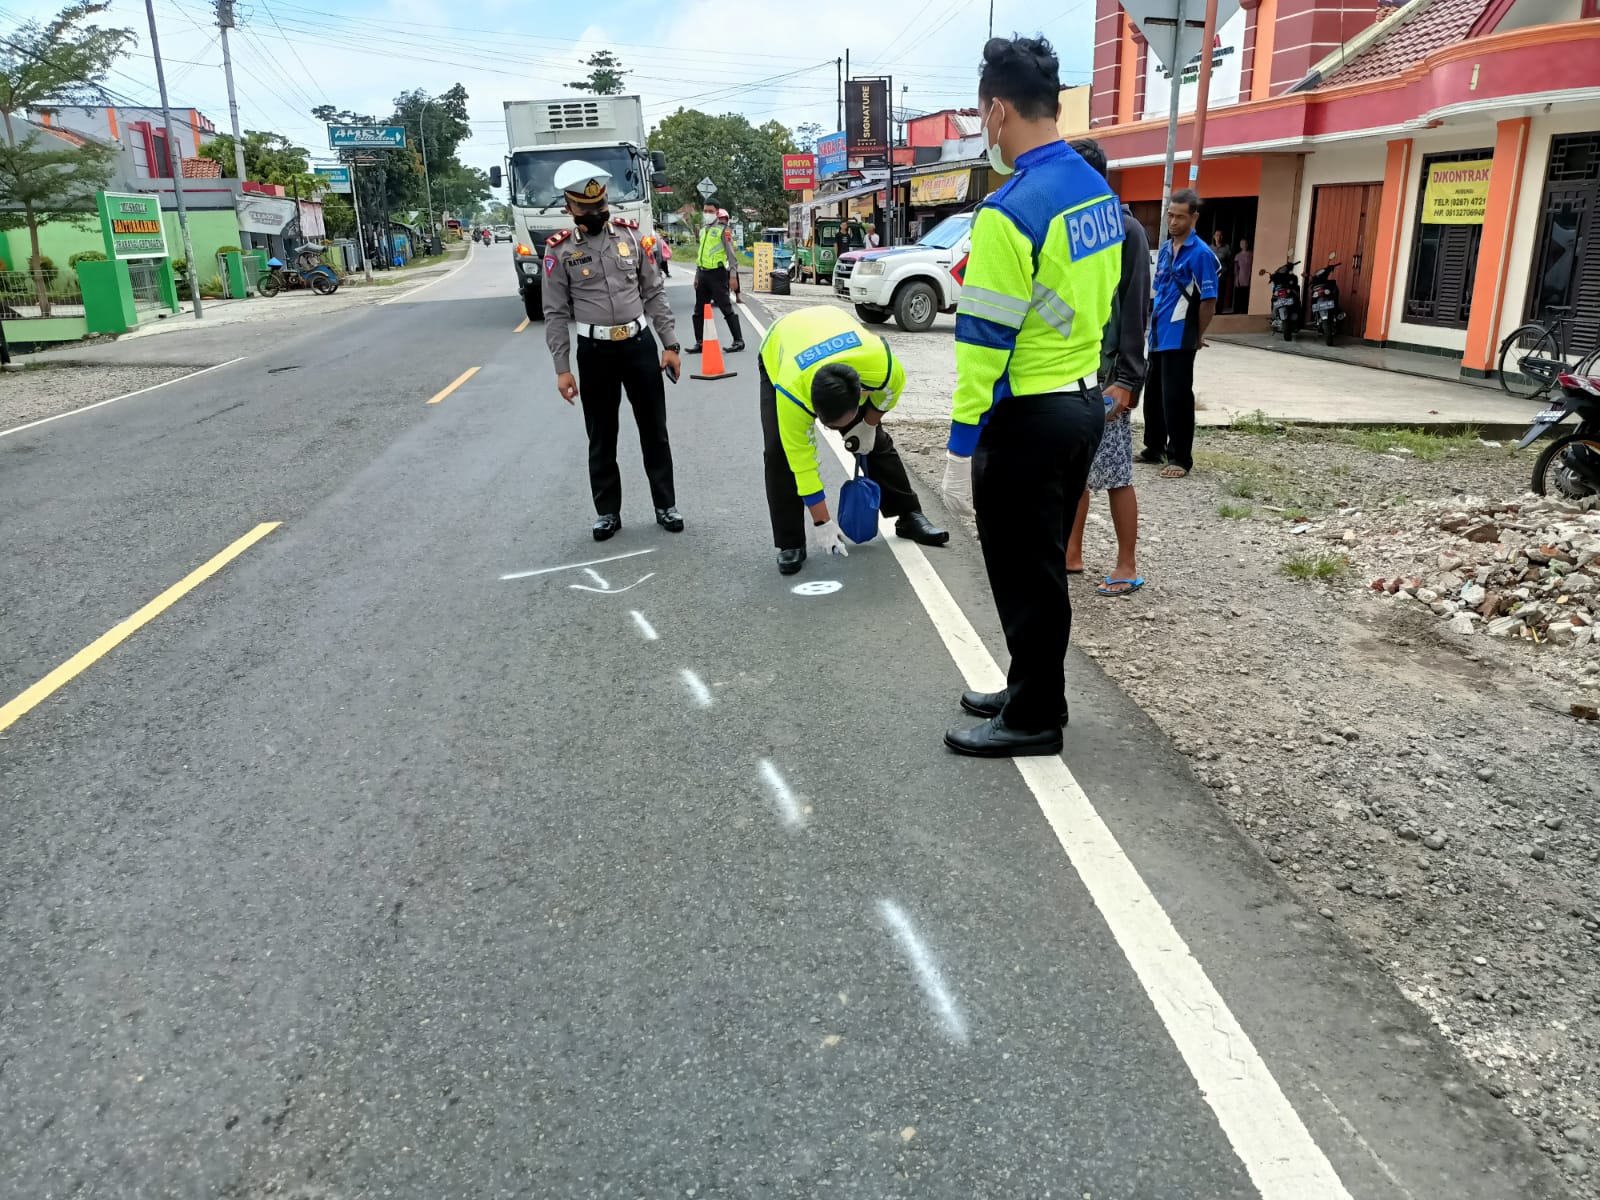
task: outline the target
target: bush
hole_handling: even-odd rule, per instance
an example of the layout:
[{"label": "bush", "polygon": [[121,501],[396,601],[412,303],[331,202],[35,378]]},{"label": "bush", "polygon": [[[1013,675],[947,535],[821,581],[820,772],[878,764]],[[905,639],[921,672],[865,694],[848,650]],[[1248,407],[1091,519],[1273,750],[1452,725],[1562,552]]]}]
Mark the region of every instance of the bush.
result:
[{"label": "bush", "polygon": [[202,298],[211,299],[221,299],[223,295],[223,287],[221,277],[214,274],[204,278],[200,282],[200,290]]},{"label": "bush", "polygon": [[87,250],[75,253],[68,258],[68,266],[75,269],[81,262],[100,262],[107,261],[107,256],[103,251],[95,250]]},{"label": "bush", "polygon": [[52,282],[60,273],[52,258],[48,256],[41,256],[39,260],[39,269],[47,282]]},{"label": "bush", "polygon": [[216,254],[219,255],[230,253],[242,253],[241,247],[234,245],[224,245],[217,247]]}]

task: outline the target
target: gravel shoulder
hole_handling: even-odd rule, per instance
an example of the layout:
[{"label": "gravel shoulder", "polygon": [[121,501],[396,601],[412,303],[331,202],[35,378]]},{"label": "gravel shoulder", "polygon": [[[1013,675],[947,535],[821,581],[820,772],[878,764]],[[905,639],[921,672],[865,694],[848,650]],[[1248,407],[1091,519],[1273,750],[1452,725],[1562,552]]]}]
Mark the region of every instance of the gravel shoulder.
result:
[{"label": "gravel shoulder", "polygon": [[[1526,1122],[1580,1197],[1600,1198],[1600,1071],[1600,891],[1597,887],[1600,725],[1574,719],[1600,690],[1600,641],[1557,647],[1526,638],[1460,636],[1429,604],[1372,590],[1373,579],[1448,552],[1457,540],[1439,520],[1467,494],[1515,504],[1527,484],[1533,457],[1463,439],[1262,428],[1254,432],[1202,431],[1195,475],[1175,482],[1139,467],[1141,593],[1123,600],[1097,597],[1090,583],[1114,563],[1114,542],[1103,496],[1096,497],[1085,545],[1087,574],[1073,583],[1075,644],[1160,723],[1233,822],[1255,842],[1310,908],[1342,927],[1480,1072],[1484,1086]],[[946,424],[901,420],[893,423],[897,440],[924,482],[940,478]]]},{"label": "gravel shoulder", "polygon": [[25,371],[0,373],[0,431],[168,382],[192,373],[195,368],[187,366],[100,366],[88,367],[58,366],[33,363]]}]

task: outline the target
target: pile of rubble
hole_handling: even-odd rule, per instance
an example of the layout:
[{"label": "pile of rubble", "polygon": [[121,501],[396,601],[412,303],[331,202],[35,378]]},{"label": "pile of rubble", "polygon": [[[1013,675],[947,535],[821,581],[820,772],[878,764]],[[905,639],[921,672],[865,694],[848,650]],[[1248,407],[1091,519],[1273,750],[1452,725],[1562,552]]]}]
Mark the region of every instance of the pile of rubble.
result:
[{"label": "pile of rubble", "polygon": [[[1423,520],[1419,528],[1374,530],[1360,541],[1393,564],[1409,549],[1418,574],[1373,579],[1371,589],[1401,602],[1421,604],[1449,623],[1450,633],[1475,634],[1581,648],[1593,643],[1600,614],[1600,512],[1593,511],[1593,501],[1575,504],[1530,494],[1513,503],[1458,498],[1415,510]],[[1349,530],[1343,540],[1355,541]]]}]

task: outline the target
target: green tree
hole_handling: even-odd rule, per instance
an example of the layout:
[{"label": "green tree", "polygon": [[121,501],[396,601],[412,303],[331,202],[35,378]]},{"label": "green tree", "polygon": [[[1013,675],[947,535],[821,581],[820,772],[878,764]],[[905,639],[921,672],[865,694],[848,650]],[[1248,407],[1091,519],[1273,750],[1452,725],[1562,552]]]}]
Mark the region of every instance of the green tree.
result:
[{"label": "green tree", "polygon": [[580,65],[588,67],[590,72],[586,80],[572,81],[568,86],[576,90],[593,92],[598,95],[617,95],[623,92],[626,72],[617,58],[609,50],[599,50]]},{"label": "green tree", "polygon": [[449,170],[433,175],[432,186],[436,210],[464,219],[481,211],[486,203],[492,198],[493,192],[486,173],[479,169],[453,162]]},{"label": "green tree", "polygon": [[649,149],[663,151],[667,157],[669,183],[676,196],[694,197],[699,180],[709,177],[716,186],[715,203],[735,214],[746,208],[754,208],[763,224],[786,224],[789,198],[782,188],[781,154],[795,152],[795,141],[787,128],[774,120],[755,128],[740,114],[710,115],[696,110],[682,109],[662,120],[648,138]]},{"label": "green tree", "polygon": [[[246,173],[252,181],[284,187],[300,197],[311,197],[326,186],[325,182],[312,171],[306,151],[279,134],[248,129],[244,134],[243,143]],[[232,135],[223,132],[201,146],[199,156],[216,161],[221,166],[224,177],[231,178],[236,174]]]},{"label": "green tree", "polygon": [[26,22],[0,41],[0,119],[4,135],[0,150],[0,231],[26,227],[30,241],[30,270],[34,271],[41,312],[49,309],[48,287],[40,272],[39,225],[57,217],[78,218],[93,207],[93,193],[106,185],[114,154],[112,147],[93,141],[75,147],[36,130],[23,119],[30,108],[106,102],[103,79],[110,67],[135,40],[131,29],[99,27],[90,20],[110,7],[108,3],[82,2],[68,5],[48,23]]}]

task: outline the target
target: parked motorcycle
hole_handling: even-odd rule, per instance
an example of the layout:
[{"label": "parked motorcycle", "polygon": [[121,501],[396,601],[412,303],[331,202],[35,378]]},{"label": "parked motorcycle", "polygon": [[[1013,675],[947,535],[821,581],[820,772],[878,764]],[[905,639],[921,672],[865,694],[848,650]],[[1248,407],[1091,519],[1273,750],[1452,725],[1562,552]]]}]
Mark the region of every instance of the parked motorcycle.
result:
[{"label": "parked motorcycle", "polygon": [[1330,274],[1339,264],[1335,254],[1330,253],[1328,263],[1313,274],[1309,284],[1309,297],[1312,320],[1319,327],[1326,345],[1333,346],[1339,323],[1347,315],[1339,309],[1340,299],[1339,286]]},{"label": "parked motorcycle", "polygon": [[1271,329],[1281,333],[1285,341],[1292,341],[1302,322],[1300,282],[1293,269],[1298,265],[1298,260],[1292,260],[1270,273],[1264,268],[1260,269],[1259,274],[1268,276],[1272,287],[1271,318]]},{"label": "parked motorcycle", "polygon": [[1570,415],[1577,415],[1579,423],[1576,431],[1557,438],[1544,449],[1534,466],[1531,490],[1540,495],[1554,494],[1567,500],[1578,500],[1600,493],[1600,375],[1581,375],[1562,373],[1558,376],[1559,395],[1554,406],[1537,414],[1534,423],[1517,444],[1518,449],[1523,449],[1560,424]]}]

